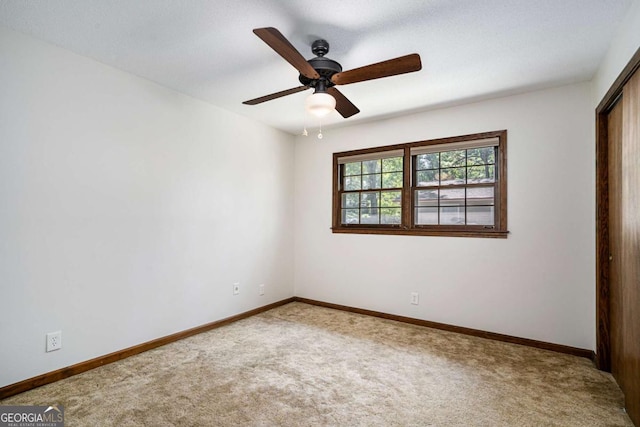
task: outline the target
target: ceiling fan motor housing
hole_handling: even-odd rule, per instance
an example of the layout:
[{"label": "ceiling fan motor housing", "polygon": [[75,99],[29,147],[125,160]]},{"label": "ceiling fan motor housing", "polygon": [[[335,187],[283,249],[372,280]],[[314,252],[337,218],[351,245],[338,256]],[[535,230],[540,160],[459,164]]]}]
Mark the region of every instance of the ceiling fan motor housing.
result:
[{"label": "ceiling fan motor housing", "polygon": [[312,52],[317,56],[307,61],[318,73],[320,75],[320,79],[310,79],[300,73],[299,80],[303,85],[317,89],[318,83],[322,82],[320,85],[323,90],[334,85],[331,81],[332,76],[337,73],[342,72],[342,68],[339,63],[323,56],[329,51],[329,43],[325,40],[320,39],[313,42],[312,47]]}]

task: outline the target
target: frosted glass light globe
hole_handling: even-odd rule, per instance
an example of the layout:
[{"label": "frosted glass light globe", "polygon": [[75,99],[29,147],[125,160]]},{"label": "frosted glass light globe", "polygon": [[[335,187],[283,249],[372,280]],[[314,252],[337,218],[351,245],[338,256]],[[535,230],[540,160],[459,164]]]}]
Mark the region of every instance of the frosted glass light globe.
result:
[{"label": "frosted glass light globe", "polygon": [[311,114],[315,116],[320,118],[325,116],[335,109],[336,101],[334,97],[326,93],[318,92],[310,95],[306,98],[305,103],[305,109]]}]

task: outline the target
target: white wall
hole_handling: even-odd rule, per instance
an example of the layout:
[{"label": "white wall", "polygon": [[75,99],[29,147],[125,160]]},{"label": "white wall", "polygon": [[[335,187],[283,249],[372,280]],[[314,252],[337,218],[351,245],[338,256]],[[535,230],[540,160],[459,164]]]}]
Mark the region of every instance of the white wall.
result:
[{"label": "white wall", "polygon": [[608,50],[593,80],[594,88],[594,105],[597,106],[618,76],[638,49],[640,48],[640,0],[635,0],[631,5]]},{"label": "white wall", "polygon": [[[591,84],[583,83],[327,131],[322,141],[313,136],[297,138],[295,153],[295,292],[297,296],[444,323],[589,349],[595,349],[594,210],[594,133]],[[511,233],[507,239],[331,234],[332,152],[497,130],[508,129],[508,227]],[[409,305],[410,292],[420,293],[420,305]]]},{"label": "white wall", "polygon": [[[0,245],[0,387],[85,360],[258,307],[293,295],[293,238],[289,225],[293,218],[293,137],[123,72],[0,27]],[[45,354],[45,333],[62,329],[63,349]],[[232,282],[241,282],[241,295],[232,296]],[[266,283],[266,296],[258,297],[258,283]]]}]

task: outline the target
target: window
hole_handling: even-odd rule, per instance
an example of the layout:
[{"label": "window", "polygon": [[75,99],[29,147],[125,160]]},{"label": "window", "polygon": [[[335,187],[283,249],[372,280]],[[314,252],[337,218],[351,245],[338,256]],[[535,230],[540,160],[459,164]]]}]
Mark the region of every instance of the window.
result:
[{"label": "window", "polygon": [[506,200],[506,131],[493,132],[338,153],[334,153],[333,231],[340,233],[394,234],[469,236],[476,237],[507,237]]},{"label": "window", "polygon": [[372,157],[365,156],[356,158],[350,158],[349,163],[345,163],[343,167],[343,188],[340,206],[342,224],[368,224],[401,225],[402,209],[401,204],[403,181],[403,151],[396,152],[378,153]]}]

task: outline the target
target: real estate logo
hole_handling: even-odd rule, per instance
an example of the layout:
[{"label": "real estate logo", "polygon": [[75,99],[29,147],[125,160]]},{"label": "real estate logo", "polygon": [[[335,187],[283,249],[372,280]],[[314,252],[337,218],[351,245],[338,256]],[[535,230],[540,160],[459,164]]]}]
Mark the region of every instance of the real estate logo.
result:
[{"label": "real estate logo", "polygon": [[40,406],[30,405],[32,406],[0,406],[0,427],[64,427],[64,409],[62,405]]}]

